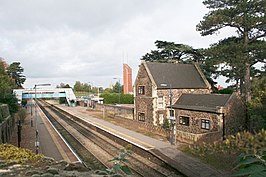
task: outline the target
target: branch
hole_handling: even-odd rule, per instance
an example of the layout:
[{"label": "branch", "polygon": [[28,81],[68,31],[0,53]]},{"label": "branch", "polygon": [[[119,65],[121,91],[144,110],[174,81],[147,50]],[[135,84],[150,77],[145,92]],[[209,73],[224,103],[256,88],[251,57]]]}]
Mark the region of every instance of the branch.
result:
[{"label": "branch", "polygon": [[251,43],[259,38],[264,37],[266,37],[266,32],[263,33],[263,34],[256,36],[250,40],[249,39],[249,43]]},{"label": "branch", "polygon": [[227,23],[223,23],[224,26],[228,26],[237,28],[241,33],[245,33],[244,32],[239,25]]}]

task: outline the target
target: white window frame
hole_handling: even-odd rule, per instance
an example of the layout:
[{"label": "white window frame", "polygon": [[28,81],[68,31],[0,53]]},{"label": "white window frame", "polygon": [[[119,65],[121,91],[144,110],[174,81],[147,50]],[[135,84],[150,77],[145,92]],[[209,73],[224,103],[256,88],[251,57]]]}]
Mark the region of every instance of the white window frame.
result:
[{"label": "white window frame", "polygon": [[201,119],[201,129],[210,130],[211,122],[209,119]]}]

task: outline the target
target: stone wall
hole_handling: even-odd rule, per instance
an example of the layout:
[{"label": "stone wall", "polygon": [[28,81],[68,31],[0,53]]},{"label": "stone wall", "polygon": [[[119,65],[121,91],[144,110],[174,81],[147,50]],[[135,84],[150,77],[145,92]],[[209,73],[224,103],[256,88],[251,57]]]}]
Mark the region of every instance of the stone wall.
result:
[{"label": "stone wall", "polygon": [[[220,114],[196,111],[180,110],[175,109],[176,126],[177,132],[176,134],[179,141],[188,142],[186,143],[196,142],[200,140],[203,141],[217,140],[222,138],[222,120],[220,116]],[[209,130],[203,129],[201,127],[201,119],[211,120],[210,121],[210,128]],[[180,116],[184,116],[189,117],[189,126],[183,125],[182,126],[179,122]]]},{"label": "stone wall", "polygon": [[[153,103],[152,90],[152,83],[150,78],[148,75],[148,73],[142,63],[139,68],[139,71],[137,77],[136,76],[135,87],[136,91],[135,92],[136,94],[134,99],[135,105],[135,119],[138,120],[138,113],[144,113],[145,115],[145,122],[152,124],[153,124],[153,106],[152,101]],[[145,86],[145,94],[143,95],[139,95],[138,92],[138,86]]]},{"label": "stone wall", "polygon": [[246,112],[245,108],[244,103],[241,98],[238,94],[234,93],[231,97],[228,104],[225,109],[224,112],[226,113],[224,114],[225,120],[225,134],[226,136],[237,133],[237,132],[242,131],[245,129],[246,121]]},{"label": "stone wall", "polygon": [[100,111],[104,111],[104,114],[114,117],[121,117],[133,120],[134,118],[134,108],[121,106],[112,105],[100,104],[96,103],[95,109]]},{"label": "stone wall", "polygon": [[6,105],[2,104],[1,106],[0,104],[0,143],[5,143],[9,142],[10,139],[15,125],[15,121],[13,117],[12,118],[9,112],[8,105]]}]

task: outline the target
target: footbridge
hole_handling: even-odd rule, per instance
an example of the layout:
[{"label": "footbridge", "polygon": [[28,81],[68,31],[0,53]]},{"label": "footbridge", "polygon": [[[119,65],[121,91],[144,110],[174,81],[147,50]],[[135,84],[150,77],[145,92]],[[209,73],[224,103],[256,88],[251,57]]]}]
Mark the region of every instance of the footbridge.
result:
[{"label": "footbridge", "polygon": [[66,98],[67,101],[70,106],[75,105],[76,103],[76,97],[72,89],[70,88],[57,88],[53,89],[33,88],[31,89],[14,89],[13,91],[19,101],[22,101],[22,99],[47,98]]}]

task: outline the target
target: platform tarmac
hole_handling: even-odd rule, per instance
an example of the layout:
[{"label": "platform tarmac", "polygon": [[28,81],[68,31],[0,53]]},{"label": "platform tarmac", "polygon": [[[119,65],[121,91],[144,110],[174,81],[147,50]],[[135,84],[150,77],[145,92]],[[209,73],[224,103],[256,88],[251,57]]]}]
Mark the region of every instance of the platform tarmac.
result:
[{"label": "platform tarmac", "polygon": [[231,176],[226,172],[215,169],[204,163],[199,160],[187,155],[178,149],[179,144],[177,141],[176,145],[171,145],[170,142],[161,141],[144,135],[122,127],[113,124],[107,121],[89,115],[88,111],[86,111],[87,107],[70,107],[63,105],[57,104],[53,104],[56,102],[49,102],[59,108],[77,117],[111,133],[112,134],[117,136],[127,141],[132,144],[136,145],[150,152],[166,162],[179,171],[185,175],[189,177],[224,177]]},{"label": "platform tarmac", "polygon": [[[36,153],[42,154],[46,156],[46,157],[50,157],[58,161],[63,160],[70,163],[78,162],[79,160],[72,152],[71,150],[64,141],[54,128],[52,124],[51,124],[46,116],[38,106],[35,112],[35,107],[33,102],[29,101],[26,108],[27,112],[27,116],[22,125],[22,136],[21,147],[26,148]],[[15,145],[18,145],[17,140],[17,133],[14,134],[10,142]],[[17,132],[17,125],[15,130]],[[39,134],[36,136],[36,132]]]}]

